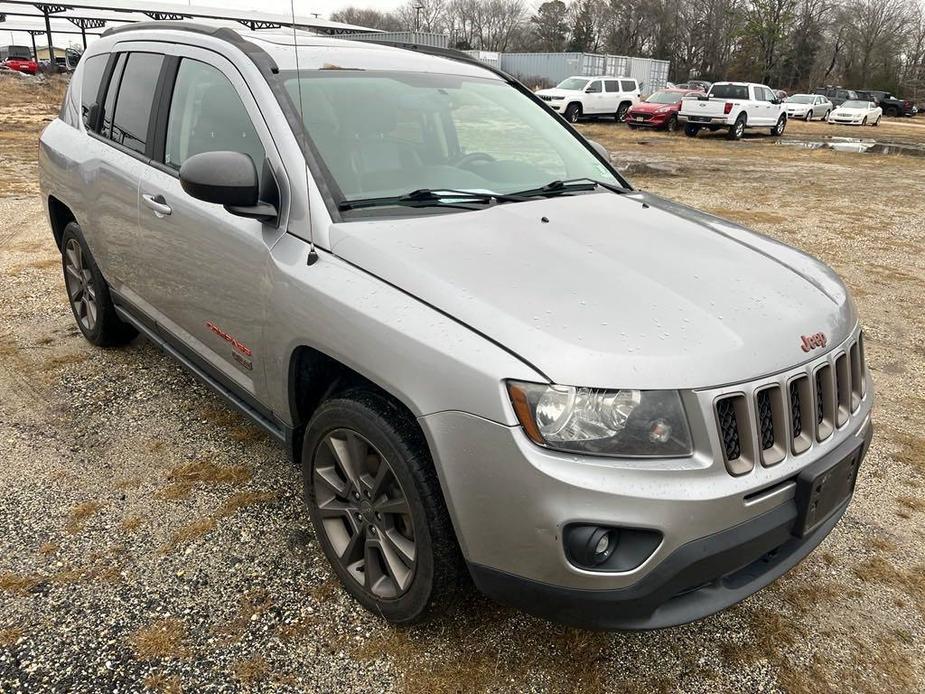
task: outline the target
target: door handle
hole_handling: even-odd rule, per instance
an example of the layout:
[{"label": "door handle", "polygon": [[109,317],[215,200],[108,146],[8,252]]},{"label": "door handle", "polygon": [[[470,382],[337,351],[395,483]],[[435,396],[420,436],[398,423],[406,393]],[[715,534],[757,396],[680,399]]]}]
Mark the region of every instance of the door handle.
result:
[{"label": "door handle", "polygon": [[142,198],[146,206],[153,210],[158,218],[172,214],[172,210],[170,206],[166,204],[164,196],[159,194],[155,195],[143,194]]}]

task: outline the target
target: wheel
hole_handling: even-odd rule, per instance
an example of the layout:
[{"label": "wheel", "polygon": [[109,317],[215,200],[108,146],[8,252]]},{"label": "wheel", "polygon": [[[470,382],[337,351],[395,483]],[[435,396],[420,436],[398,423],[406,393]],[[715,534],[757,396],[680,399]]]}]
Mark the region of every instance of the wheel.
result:
[{"label": "wheel", "polygon": [[664,129],[668,132],[673,132],[677,131],[678,127],[678,121],[677,116],[673,114],[669,118]]},{"label": "wheel", "polygon": [[786,127],[787,118],[783,114],[779,118],[775,127],[771,129],[771,135],[776,136],[780,136],[783,134]]},{"label": "wheel", "polygon": [[579,104],[573,103],[569,104],[564,113],[564,116],[567,121],[571,123],[577,123],[580,115],[581,115],[581,108]]},{"label": "wheel", "polygon": [[137,335],[136,331],[117,317],[108,287],[88,248],[79,225],[71,221],[65,228],[62,237],[62,264],[66,288],[71,309],[79,329],[87,340],[97,346],[113,346],[126,343]]},{"label": "wheel", "polygon": [[629,109],[629,104],[624,102],[620,104],[615,114],[615,118],[616,122],[624,122],[626,118],[626,115]]},{"label": "wheel", "polygon": [[746,118],[745,114],[740,114],[733,125],[728,127],[727,139],[732,140],[740,140],[744,134],[746,122]]},{"label": "wheel", "polygon": [[416,424],[395,404],[375,392],[353,391],[322,403],[307,426],[302,453],[302,468],[305,498],[319,543],[345,589],[363,606],[396,625],[418,621],[432,604],[445,604],[445,599],[461,575],[460,554],[428,449]]},{"label": "wheel", "polygon": [[873,124],[874,127],[878,127],[880,124],[881,118],[879,115],[876,120]]},{"label": "wheel", "polygon": [[686,136],[691,137],[696,137],[700,130],[700,126],[698,125],[687,123],[684,128],[684,132]]},{"label": "wheel", "polygon": [[865,116],[862,121],[861,125],[865,127],[868,123],[868,118]]},{"label": "wheel", "polygon": [[823,117],[824,122],[825,121],[828,121],[831,111],[827,109]]},{"label": "wheel", "polygon": [[899,112],[898,108],[894,106],[891,106],[886,109],[886,115],[892,117],[897,117],[899,116]]},{"label": "wheel", "polygon": [[809,110],[805,116],[805,120],[808,122],[812,120],[813,118],[813,111]]}]

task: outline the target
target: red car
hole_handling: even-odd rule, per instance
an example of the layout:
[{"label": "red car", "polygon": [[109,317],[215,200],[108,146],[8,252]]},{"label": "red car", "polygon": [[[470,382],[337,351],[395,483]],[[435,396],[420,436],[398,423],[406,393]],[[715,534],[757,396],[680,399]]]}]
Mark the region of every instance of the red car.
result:
[{"label": "red car", "polygon": [[32,75],[35,75],[38,71],[38,65],[35,60],[24,58],[13,57],[6,60],[1,64],[12,70]]},{"label": "red car", "polygon": [[675,131],[678,126],[677,115],[680,109],[682,97],[696,97],[705,93],[699,90],[665,89],[653,93],[647,99],[632,106],[627,113],[625,121],[630,128],[645,127],[670,131]]}]

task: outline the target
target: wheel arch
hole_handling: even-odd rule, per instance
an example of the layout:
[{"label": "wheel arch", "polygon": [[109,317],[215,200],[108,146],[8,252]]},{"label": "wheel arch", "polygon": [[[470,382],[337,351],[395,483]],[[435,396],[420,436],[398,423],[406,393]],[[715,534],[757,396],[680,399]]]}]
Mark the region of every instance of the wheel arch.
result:
[{"label": "wheel arch", "polygon": [[62,239],[65,227],[70,223],[78,221],[68,205],[53,195],[48,195],[47,209],[52,231],[57,248],[61,250]]}]

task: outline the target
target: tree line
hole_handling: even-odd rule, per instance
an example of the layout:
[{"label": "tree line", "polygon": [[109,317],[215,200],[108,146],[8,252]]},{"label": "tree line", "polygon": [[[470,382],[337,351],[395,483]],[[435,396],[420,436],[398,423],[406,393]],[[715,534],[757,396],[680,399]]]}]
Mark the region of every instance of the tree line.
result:
[{"label": "tree line", "polygon": [[535,5],[522,0],[411,0],[393,12],[352,6],[332,14],[334,20],[391,31],[415,30],[448,34],[453,48],[512,52],[590,52],[656,58],[671,61],[670,79],[677,82],[695,78],[710,80],[756,80],[783,89],[806,89],[825,84],[889,90],[914,96],[925,95],[925,0],[645,0],[551,0]]}]

